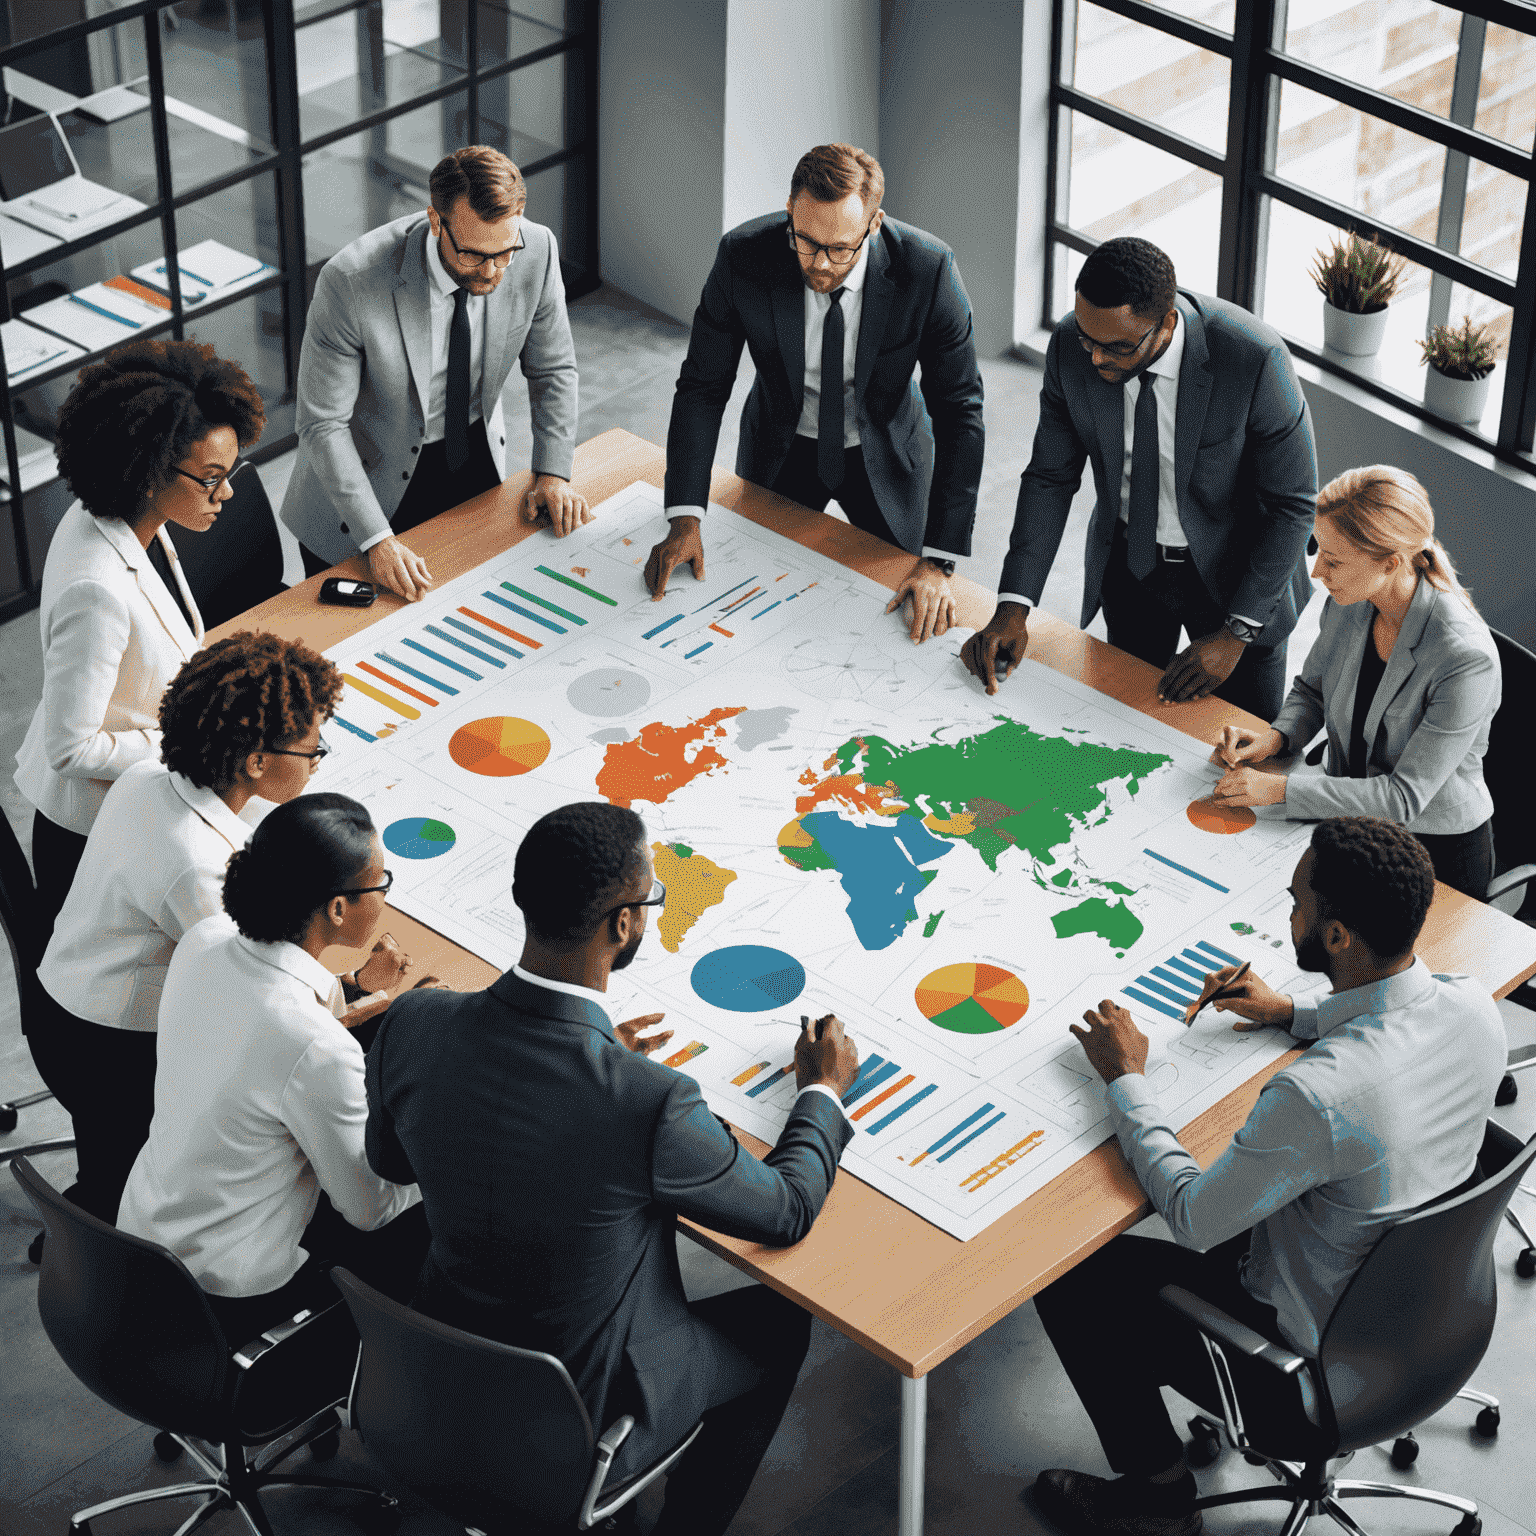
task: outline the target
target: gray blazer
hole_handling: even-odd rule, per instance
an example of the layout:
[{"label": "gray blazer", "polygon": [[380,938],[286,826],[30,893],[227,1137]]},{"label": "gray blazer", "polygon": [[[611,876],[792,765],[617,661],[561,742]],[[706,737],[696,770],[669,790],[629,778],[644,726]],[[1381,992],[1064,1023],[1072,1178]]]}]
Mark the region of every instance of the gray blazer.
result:
[{"label": "gray blazer", "polygon": [[1367,779],[1347,778],[1348,748],[1359,669],[1376,611],[1369,601],[1341,607],[1330,598],[1323,608],[1320,631],[1274,725],[1295,749],[1306,745],[1321,725],[1327,728],[1327,776],[1294,773],[1288,781],[1284,811],[1294,820],[1358,815],[1384,817],[1425,835],[1457,834],[1475,829],[1493,814],[1493,802],[1481,773],[1491,722],[1501,702],[1501,668],[1487,624],[1456,594],[1441,592],[1422,576],[1364,724],[1368,752]]},{"label": "gray blazer", "polygon": [[[1180,290],[1176,304],[1187,333],[1178,389],[1175,464],[1178,510],[1194,563],[1214,603],[1264,624],[1263,644],[1285,640],[1312,593],[1304,555],[1315,512],[1316,462],[1310,414],[1281,336],[1250,313],[1225,301]],[[1085,462],[1091,462],[1097,498],[1088,533],[1080,624],[1086,628],[1100,609],[1103,578],[1119,514],[1124,452],[1123,386],[1103,383],[1077,340],[1070,314],[1059,322],[1048,347],[1038,426],[1030,461],[1022,476],[1013,531],[998,590],[1038,601],[1056,554]]]},{"label": "gray blazer", "polygon": [[[430,278],[426,266],[427,217],[424,212],[399,219],[361,236],[324,264],[308,314],[297,379],[298,460],[279,515],[312,553],[333,564],[356,554],[360,543],[385,532],[415,470],[424,438],[431,360]],[[577,370],[555,237],[547,227],[523,220],[524,247],[486,303],[480,404],[498,473],[505,478],[505,433],[499,399],[515,357],[529,382],[534,470],[567,478],[571,475],[577,419]]]}]

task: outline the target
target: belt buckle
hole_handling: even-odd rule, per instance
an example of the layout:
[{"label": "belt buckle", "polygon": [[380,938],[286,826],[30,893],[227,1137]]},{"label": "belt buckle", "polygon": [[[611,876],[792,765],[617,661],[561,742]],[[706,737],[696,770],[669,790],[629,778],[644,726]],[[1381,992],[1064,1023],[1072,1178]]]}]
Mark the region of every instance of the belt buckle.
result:
[{"label": "belt buckle", "polygon": [[1176,565],[1181,565],[1189,562],[1188,546],[1173,546],[1160,544],[1158,548],[1160,556],[1165,564]]}]

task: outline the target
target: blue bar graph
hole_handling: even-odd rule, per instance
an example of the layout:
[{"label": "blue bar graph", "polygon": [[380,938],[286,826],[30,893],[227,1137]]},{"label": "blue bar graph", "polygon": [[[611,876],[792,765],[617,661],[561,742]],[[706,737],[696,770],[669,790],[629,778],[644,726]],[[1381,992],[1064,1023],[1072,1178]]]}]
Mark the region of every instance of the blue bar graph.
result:
[{"label": "blue bar graph", "polygon": [[777,600],[752,616],[752,621],[759,619],[774,608],[781,605],[783,600]]},{"label": "blue bar graph", "polygon": [[1199,940],[1196,947],[1207,952],[1223,964],[1238,964],[1242,963],[1236,957],[1203,940]]},{"label": "blue bar graph", "polygon": [[434,625],[429,624],[425,626],[427,632],[443,642],[453,645],[475,656],[482,661],[501,669],[505,669],[506,663],[487,652],[470,645]]},{"label": "blue bar graph", "polygon": [[444,616],[443,622],[467,634],[474,636],[481,644],[488,645],[518,659],[524,659],[525,653],[506,643],[484,634],[479,630],[452,616]]},{"label": "blue bar graph", "polygon": [[649,640],[681,621],[684,615],[679,612],[641,635],[643,640]]},{"label": "blue bar graph", "polygon": [[1136,985],[1158,995],[1177,1005],[1182,1005],[1186,999],[1184,995],[1146,976],[1138,977]]},{"label": "blue bar graph", "polygon": [[931,1094],[937,1091],[936,1085],[930,1084],[908,1097],[897,1107],[869,1126],[866,1133],[872,1135],[879,1132]]},{"label": "blue bar graph", "polygon": [[738,583],[727,591],[709,599],[704,605],[692,612],[696,613],[701,612],[708,608],[722,605],[724,600],[732,593],[757,578],[749,577]]},{"label": "blue bar graph", "polygon": [[948,1131],[911,1161],[913,1166],[931,1154],[935,1153],[954,1137],[958,1135],[995,1108],[993,1104],[989,1102],[984,1104],[960,1123]]},{"label": "blue bar graph", "polygon": [[376,742],[377,738],[372,734],[352,724],[340,716],[333,714],[331,718],[338,725],[369,742]]},{"label": "blue bar graph", "polygon": [[992,1128],[1004,1118],[1006,1112],[999,1112],[970,1134],[938,1156],[935,1160],[940,1163],[955,1155],[976,1139]]},{"label": "blue bar graph", "polygon": [[1209,878],[1146,847],[1142,852],[1178,872],[1207,885],[1225,894],[1230,894],[1229,888]]},{"label": "blue bar graph", "polygon": [[1171,956],[1164,964],[1186,974],[1198,982],[1203,983],[1205,971],[1203,967],[1197,968],[1186,961],[1176,956]]},{"label": "blue bar graph", "polygon": [[487,591],[481,594],[486,598],[514,612],[559,634],[568,633],[565,627],[536,613],[520,604],[501,597],[494,593]]},{"label": "blue bar graph", "polygon": [[685,654],[685,659],[690,659],[708,649],[713,645],[713,641],[707,641]]},{"label": "blue bar graph", "polygon": [[898,1064],[891,1062],[884,1062],[875,1070],[861,1076],[854,1086],[845,1094],[842,1102],[847,1108],[878,1087],[901,1070]]},{"label": "blue bar graph", "polygon": [[1151,973],[1170,986],[1183,997],[1198,998],[1203,988],[1203,978],[1196,980],[1160,966],[1153,966]]},{"label": "blue bar graph", "polygon": [[1138,1004],[1184,1023],[1186,1006],[1198,1001],[1204,991],[1205,977],[1214,967],[1239,964],[1238,959],[1204,940],[1159,964],[1150,967],[1149,974],[1138,977],[1134,984],[1127,984],[1121,990]]},{"label": "blue bar graph", "polygon": [[754,1098],[770,1090],[790,1074],[795,1069],[792,1061],[756,1085],[746,1090],[748,1096]]},{"label": "blue bar graph", "polygon": [[546,599],[509,582],[502,582],[502,587],[517,596],[549,611],[579,626],[584,626],[588,621],[577,614]]},{"label": "blue bar graph", "polygon": [[427,656],[433,660],[476,681],[482,680],[482,675],[448,658],[409,638],[404,638],[402,643],[416,651]]},{"label": "blue bar graph", "polygon": [[457,696],[458,690],[450,685],[421,672],[415,668],[391,658],[387,653],[375,653],[377,659],[419,680],[452,696]]},{"label": "blue bar graph", "polygon": [[1158,1000],[1133,985],[1126,985],[1122,989],[1126,995],[1142,1005],[1176,1020],[1182,1023],[1184,1019],[1183,1011],[1167,1003]]},{"label": "blue bar graph", "polygon": [[872,1053],[860,1063],[854,1080],[841,1100],[845,1106],[851,1104],[860,1093],[865,1080],[871,1073],[884,1064],[886,1059],[877,1053]]}]

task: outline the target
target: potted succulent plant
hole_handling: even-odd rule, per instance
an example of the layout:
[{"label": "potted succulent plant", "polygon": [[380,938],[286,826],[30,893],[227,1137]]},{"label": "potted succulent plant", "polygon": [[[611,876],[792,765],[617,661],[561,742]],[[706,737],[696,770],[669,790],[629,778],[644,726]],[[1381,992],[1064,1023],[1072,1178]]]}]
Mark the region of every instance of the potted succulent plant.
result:
[{"label": "potted succulent plant", "polygon": [[1438,415],[1455,422],[1476,425],[1484,414],[1497,357],[1497,347],[1489,327],[1474,323],[1470,316],[1465,316],[1459,326],[1441,325],[1432,327],[1426,339],[1419,343],[1427,370],[1424,399],[1427,406]]},{"label": "potted succulent plant", "polygon": [[1389,303],[1397,291],[1404,268],[1404,259],[1372,241],[1350,232],[1317,251],[1310,275],[1324,298],[1324,343],[1327,348],[1350,356],[1371,357],[1379,351],[1385,331]]}]

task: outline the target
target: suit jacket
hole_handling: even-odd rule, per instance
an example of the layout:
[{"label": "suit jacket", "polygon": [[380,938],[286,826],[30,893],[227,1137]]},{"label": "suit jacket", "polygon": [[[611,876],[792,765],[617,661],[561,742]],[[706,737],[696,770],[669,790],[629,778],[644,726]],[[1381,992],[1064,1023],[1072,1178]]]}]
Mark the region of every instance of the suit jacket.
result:
[{"label": "suit jacket", "polygon": [[94,517],[77,500],[67,511],[52,539],[45,565],[39,612],[44,656],[43,693],[17,757],[16,785],[32,804],[57,825],[87,835],[112,782],[132,764],[159,754],[158,710],[163,691],[184,662],[202,647],[204,625],[165,530],[158,534],[192,623],[192,629],[130,527],[119,519]]},{"label": "suit jacket", "polygon": [[[1177,397],[1175,459],[1178,510],[1193,561],[1214,603],[1265,625],[1261,641],[1268,646],[1288,636],[1312,592],[1304,557],[1315,513],[1316,461],[1310,414],[1280,334],[1235,304],[1181,290],[1176,301],[1186,336]],[[1030,462],[1023,473],[1010,547],[998,589],[1038,601],[1056,554],[1085,461],[1091,462],[1097,497],[1088,533],[1080,624],[1086,628],[1100,609],[1102,581],[1120,512],[1125,443],[1123,386],[1105,384],[1095,372],[1068,313],[1058,324],[1048,346],[1039,421]]]},{"label": "suit jacket", "polygon": [[1364,722],[1368,777],[1348,778],[1349,746],[1360,665],[1376,611],[1369,601],[1341,607],[1330,598],[1323,608],[1320,632],[1274,724],[1296,749],[1305,746],[1321,725],[1328,729],[1327,776],[1294,773],[1288,780],[1284,812],[1297,820],[1356,815],[1383,817],[1427,836],[1472,831],[1493,815],[1493,803],[1481,772],[1492,720],[1501,703],[1501,667],[1488,627],[1457,593],[1442,592],[1422,576]]},{"label": "suit jacket", "polygon": [[[420,460],[431,379],[430,276],[426,267],[427,216],[423,213],[403,217],[361,236],[324,264],[306,322],[297,383],[298,460],[281,509],[282,520],[315,555],[334,564],[356,553],[360,543],[385,532]],[[485,304],[480,403],[497,472],[505,478],[505,436],[500,397],[515,358],[529,381],[535,470],[570,478],[577,421],[577,372],[555,237],[547,227],[523,220],[524,245]]]},{"label": "suit jacket", "polygon": [[393,1003],[367,1056],[367,1157],[383,1179],[420,1185],[432,1238],[416,1305],[440,1320],[505,1342],[553,1353],[568,1366],[599,1433],[620,1411],[635,1413],[638,1427],[620,1454],[623,1468],[637,1469],[683,1436],[706,1407],[745,1390],[755,1378],[743,1355],[688,1309],[677,1263],[673,1219],[684,1214],[723,1232],[769,1244],[793,1244],[807,1234],[832,1184],[841,1150],[852,1133],[837,1105],[819,1093],[802,1097],[766,1162],[751,1157],[708,1110],[693,1079],[622,1047],[601,1008],[583,998],[533,985],[509,971],[483,992],[414,991]]},{"label": "suit jacket", "polygon": [[[855,410],[865,465],[878,505],[901,547],[916,553],[925,545],[968,555],[984,451],[982,383],[975,355],[970,305],[949,248],[919,229],[887,217],[871,247],[864,289],[854,378]],[[743,410],[735,472],[754,483],[771,487],[795,437],[804,395],[804,282],[787,237],[788,215],[781,212],[745,223],[724,235],[695,315],[688,352],[678,380],[668,433],[665,505],[706,505],[720,423],[745,343],[758,373]]]}]

